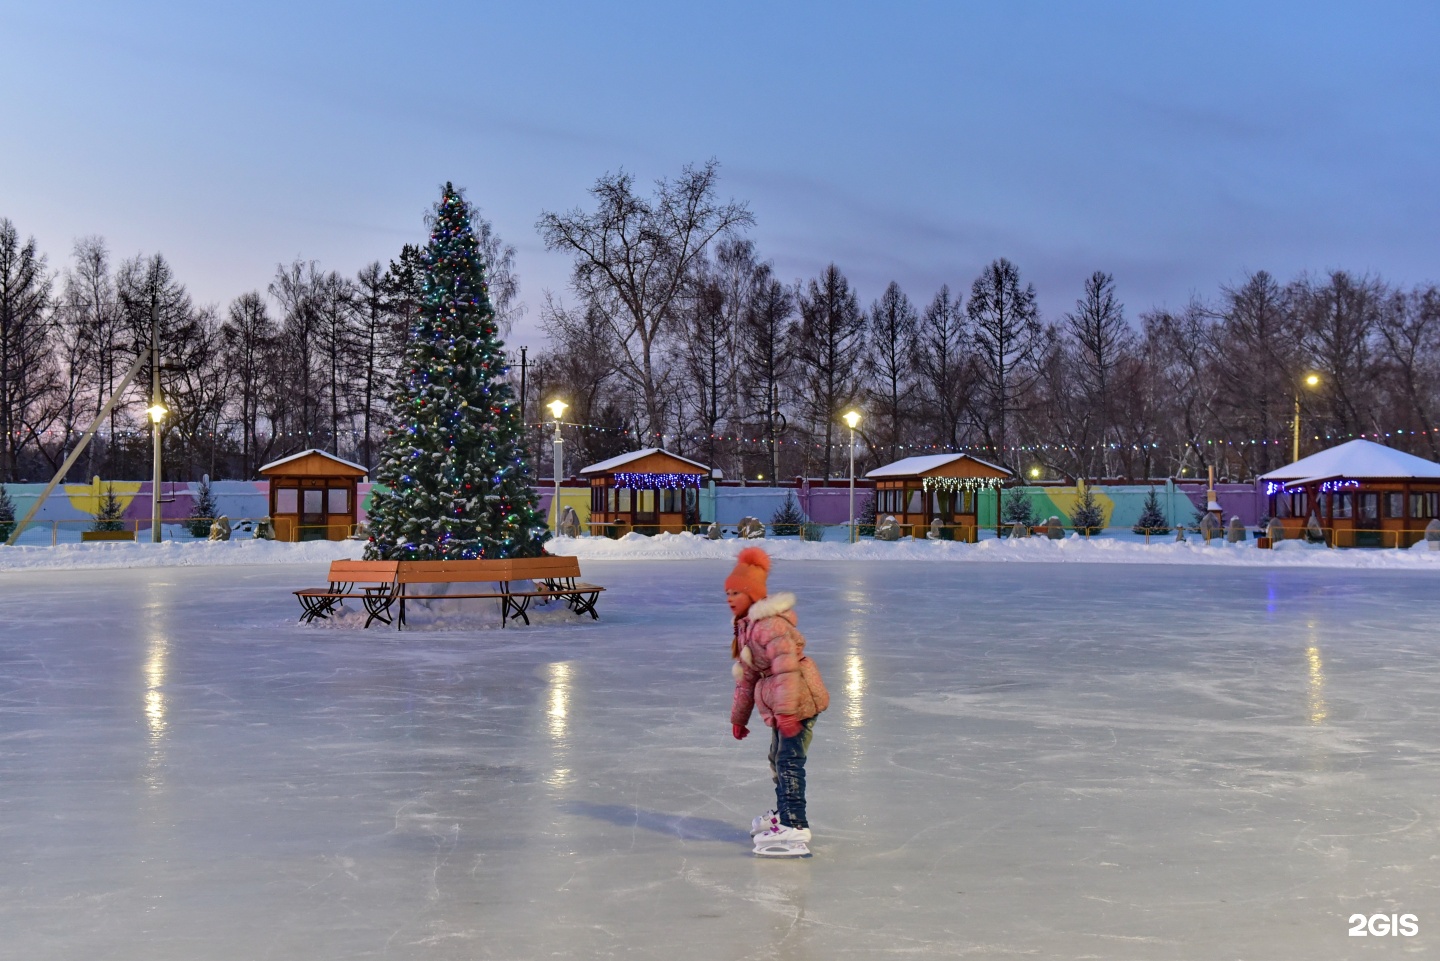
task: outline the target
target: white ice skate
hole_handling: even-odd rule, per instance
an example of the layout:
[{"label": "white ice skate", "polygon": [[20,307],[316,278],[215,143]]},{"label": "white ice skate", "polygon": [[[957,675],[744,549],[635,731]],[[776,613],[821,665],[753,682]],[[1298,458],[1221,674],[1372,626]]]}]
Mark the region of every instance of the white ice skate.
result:
[{"label": "white ice skate", "polygon": [[812,834],[808,828],[794,828],[778,824],[754,837],[754,853],[759,857],[788,858],[809,857],[811,853],[808,846]]},{"label": "white ice skate", "polygon": [[778,812],[773,809],[753,818],[750,830],[750,834],[752,838],[766,831],[779,826]]}]

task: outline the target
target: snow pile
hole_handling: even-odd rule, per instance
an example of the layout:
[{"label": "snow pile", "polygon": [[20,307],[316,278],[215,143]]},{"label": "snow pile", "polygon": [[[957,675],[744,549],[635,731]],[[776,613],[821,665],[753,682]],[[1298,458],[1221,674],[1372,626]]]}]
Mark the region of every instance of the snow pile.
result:
[{"label": "snow pile", "polygon": [[147,568],[193,566],[304,564],[326,564],[335,559],[360,559],[365,546],[364,541],[312,541],[291,543],[254,539],[233,539],[229,541],[167,541],[157,544],[145,542],[96,542],[50,546],[0,546],[0,570],[57,569]]},{"label": "snow pile", "polygon": [[[631,533],[617,540],[600,537],[554,538],[546,544],[549,553],[596,559],[733,559],[744,546],[760,545],[775,558],[794,560],[919,560],[948,563],[1080,563],[1263,566],[1440,570],[1440,551],[1431,551],[1423,541],[1408,549],[1331,549],[1297,540],[1281,542],[1274,550],[1259,550],[1252,540],[1231,545],[1218,538],[1207,545],[1193,534],[1186,543],[1158,537],[1148,544],[1130,534],[1108,534],[1087,540],[1074,533],[1062,541],[1039,537],[1015,539],[984,538],[975,544],[905,538],[891,543],[867,538],[855,544],[804,541],[798,538],[736,539],[714,540],[688,533],[647,536]],[[337,559],[360,559],[364,541],[315,541],[292,543],[234,538],[230,541],[102,542],[49,546],[0,548],[0,570],[302,564],[321,565]]]},{"label": "snow pile", "polygon": [[855,544],[815,542],[789,538],[711,540],[689,533],[648,536],[631,533],[617,540],[599,537],[553,538],[546,546],[550,553],[575,555],[583,559],[656,558],[677,559],[732,558],[745,546],[758,544],[775,558],[798,560],[886,559],[962,563],[1109,563],[1360,568],[1440,569],[1440,554],[1422,542],[1409,549],[1333,549],[1296,540],[1282,542],[1273,550],[1257,548],[1252,540],[1231,545],[1216,537],[1208,546],[1193,533],[1185,543],[1158,537],[1147,544],[1139,537],[1104,535],[1087,540],[1075,534],[1058,541],[1043,537],[984,539],[975,544],[905,538],[890,543],[866,538]]}]

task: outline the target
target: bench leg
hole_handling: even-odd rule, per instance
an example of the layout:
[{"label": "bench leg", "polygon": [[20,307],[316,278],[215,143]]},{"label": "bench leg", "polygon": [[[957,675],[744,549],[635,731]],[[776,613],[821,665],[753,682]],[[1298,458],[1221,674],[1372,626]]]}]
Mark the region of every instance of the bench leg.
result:
[{"label": "bench leg", "polygon": [[366,595],[362,600],[369,615],[364,626],[368,628],[374,621],[379,620],[386,624],[392,623],[390,608],[395,596],[388,594],[378,594],[374,595]]},{"label": "bench leg", "polygon": [[502,629],[510,618],[519,617],[528,627],[529,623],[527,611],[531,598],[527,595],[514,596],[505,592],[502,596]]},{"label": "bench leg", "polygon": [[308,623],[316,619],[324,619],[332,614],[339,599],[331,597],[313,597],[302,595],[297,595],[303,608],[300,623]]},{"label": "bench leg", "polygon": [[584,613],[589,613],[592,618],[598,620],[598,614],[596,610],[596,605],[598,601],[598,592],[591,592],[587,593],[577,592],[570,596],[570,606],[573,612],[578,616]]}]

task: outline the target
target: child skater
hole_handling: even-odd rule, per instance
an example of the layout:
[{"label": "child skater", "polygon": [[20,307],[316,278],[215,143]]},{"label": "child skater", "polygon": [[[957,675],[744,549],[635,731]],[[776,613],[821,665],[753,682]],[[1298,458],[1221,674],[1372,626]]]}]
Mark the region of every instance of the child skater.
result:
[{"label": "child skater", "polygon": [[746,737],[752,708],[758,705],[763,722],[772,728],[769,762],[776,787],[777,808],[754,819],[751,832],[755,840],[755,854],[767,857],[808,857],[811,834],[806,816],[805,763],[816,718],[828,705],[828,694],[815,663],[804,654],[805,639],[796,628],[795,596],[785,592],[769,598],[766,583],[771,560],[763,550],[750,546],[738,554],[737,565],[724,584],[728,604],[733,616],[732,669],[736,681],[732,709],[732,735],[738,740]]}]

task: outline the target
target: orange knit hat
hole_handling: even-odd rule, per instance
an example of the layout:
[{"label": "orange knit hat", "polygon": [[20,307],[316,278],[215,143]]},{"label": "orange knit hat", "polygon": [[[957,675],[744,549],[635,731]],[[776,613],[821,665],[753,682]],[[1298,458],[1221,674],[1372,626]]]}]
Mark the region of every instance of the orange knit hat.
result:
[{"label": "orange knit hat", "polygon": [[724,587],[727,592],[732,590],[744,592],[755,602],[767,596],[767,576],[771,563],[767,554],[759,547],[747,547],[740,551],[737,560],[737,565],[724,582]]}]

